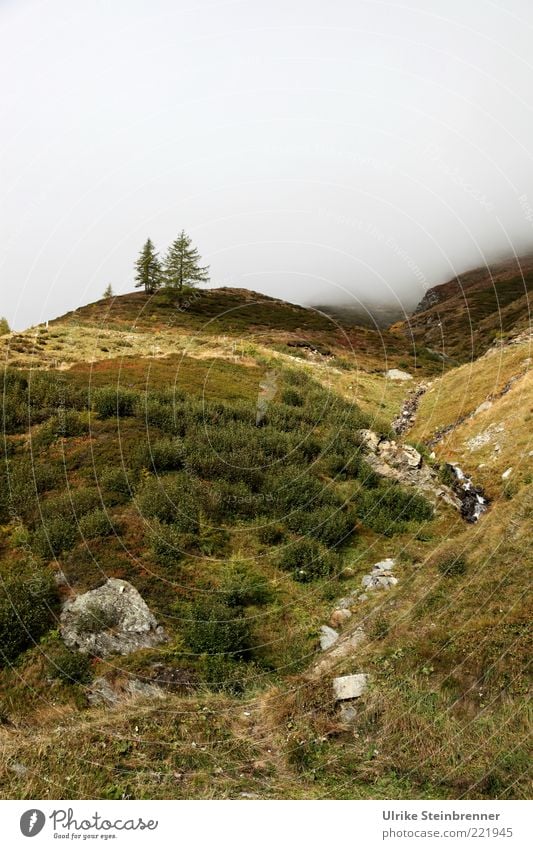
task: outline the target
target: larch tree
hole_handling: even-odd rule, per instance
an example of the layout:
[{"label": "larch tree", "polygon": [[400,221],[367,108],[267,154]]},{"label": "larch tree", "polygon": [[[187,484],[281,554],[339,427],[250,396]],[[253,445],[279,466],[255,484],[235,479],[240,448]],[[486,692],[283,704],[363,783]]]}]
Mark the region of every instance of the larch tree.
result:
[{"label": "larch tree", "polygon": [[161,265],[153,243],[149,237],[145,243],[141,252],[135,264],[136,273],[135,276],[135,284],[136,288],[143,288],[147,294],[151,294],[157,290],[161,285]]},{"label": "larch tree", "polygon": [[164,259],[163,268],[164,285],[170,290],[176,292],[180,304],[186,288],[195,286],[200,283],[209,281],[209,266],[201,266],[199,252],[192,244],[191,240],[183,230],[170,246]]},{"label": "larch tree", "polygon": [[4,335],[10,333],[10,327],[8,322],[6,318],[4,317],[0,317],[0,335]]}]

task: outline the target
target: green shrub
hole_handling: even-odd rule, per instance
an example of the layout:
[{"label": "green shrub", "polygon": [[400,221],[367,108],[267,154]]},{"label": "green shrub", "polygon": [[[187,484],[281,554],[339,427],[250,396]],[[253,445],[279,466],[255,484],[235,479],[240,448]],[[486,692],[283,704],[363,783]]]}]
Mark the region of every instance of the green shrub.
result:
[{"label": "green shrub", "polygon": [[275,523],[270,523],[261,526],[258,530],[258,537],[260,542],[266,545],[276,545],[283,541],[285,537],[285,532],[282,525]]},{"label": "green shrub", "polygon": [[186,431],[186,425],[182,405],[178,404],[176,405],[156,398],[144,396],[136,402],[135,410],[136,414],[139,418],[143,419],[147,426],[151,426],[156,427],[166,433],[184,436]]},{"label": "green shrub", "polygon": [[76,525],[72,518],[67,518],[60,516],[56,518],[49,518],[44,520],[42,525],[37,529],[33,535],[32,544],[33,549],[40,558],[47,560],[53,557],[57,557],[73,548],[79,539]]},{"label": "green shrub", "polygon": [[197,534],[199,530],[199,506],[196,494],[191,487],[190,482],[185,474],[180,474],[172,477],[146,480],[136,496],[136,503],[143,517],[147,519],[155,519],[168,524],[173,524],[177,531],[181,533]]},{"label": "green shrub", "polygon": [[51,496],[41,501],[41,509],[42,515],[45,520],[51,520],[60,517],[71,521],[75,524],[81,517],[98,507],[101,503],[99,494],[96,489],[81,487],[76,489],[69,488],[66,492]]},{"label": "green shrub", "polygon": [[283,391],[282,396],[282,400],[285,404],[296,407],[300,407],[303,406],[304,402],[302,395],[296,390],[292,388],[288,388]]},{"label": "green shrub", "polygon": [[356,513],[366,525],[377,532],[388,536],[405,531],[410,522],[419,522],[432,520],[434,512],[432,505],[422,496],[416,493],[407,491],[395,485],[384,488],[364,491],[357,496]]},{"label": "green shrub", "polygon": [[258,511],[258,506],[262,503],[260,494],[254,494],[246,484],[242,481],[234,483],[227,481],[219,480],[201,488],[202,507],[209,519],[216,522],[222,522],[237,518],[247,518],[254,517]]},{"label": "green shrub", "polygon": [[28,382],[21,374],[13,369],[4,369],[1,374],[2,382],[0,389],[1,394],[0,403],[1,418],[0,423],[2,433],[16,433],[28,427],[29,415],[27,396],[27,390]]},{"label": "green shrub", "polygon": [[327,506],[307,511],[296,511],[286,517],[285,522],[290,529],[301,535],[311,536],[321,542],[326,546],[332,548],[347,542],[355,530],[355,512],[351,510],[344,510]]},{"label": "green shrub", "polygon": [[9,515],[9,508],[15,512],[18,516],[27,521],[34,519],[38,516],[39,502],[39,496],[49,490],[54,488],[61,481],[62,471],[60,467],[48,462],[33,461],[28,456],[23,457],[10,459],[7,468],[7,474],[2,476],[4,480],[0,482],[4,489],[4,503]]},{"label": "green shrub", "polygon": [[443,463],[439,465],[438,474],[440,481],[444,484],[449,487],[453,487],[456,482],[456,477],[453,471],[453,467],[447,463]]},{"label": "green shrub", "polygon": [[89,431],[89,424],[87,415],[74,410],[65,410],[60,414],[49,419],[43,429],[43,434],[45,441],[46,438],[55,439],[61,437],[68,438],[86,435]]},{"label": "green shrub", "polygon": [[0,576],[0,664],[13,662],[19,654],[37,641],[53,626],[57,604],[57,591],[52,576],[47,573],[26,570],[19,574],[4,574]]},{"label": "green shrub", "polygon": [[244,607],[252,605],[263,605],[269,603],[274,595],[267,579],[263,576],[252,571],[248,565],[236,563],[232,566],[222,582],[222,591],[225,602],[231,607]]},{"label": "green shrub", "polygon": [[94,390],[91,397],[92,409],[103,418],[120,417],[124,417],[133,415],[138,397],[136,393],[116,387],[106,387]]},{"label": "green shrub", "polygon": [[245,658],[249,656],[251,645],[251,636],[249,626],[240,608],[231,607],[221,602],[206,599],[191,606],[188,611],[188,616],[184,626],[184,637],[190,649],[197,655],[227,655],[234,659]]},{"label": "green shrub", "polygon": [[327,552],[315,540],[301,539],[285,547],[278,560],[278,567],[284,571],[291,572],[295,581],[306,583],[322,577],[326,577],[334,573],[337,568],[337,561],[331,553]]},{"label": "green shrub", "polygon": [[134,474],[130,471],[129,473],[122,468],[118,467],[106,467],[101,473],[98,482],[100,486],[103,498],[106,504],[112,505],[127,502],[131,497],[131,479]]},{"label": "green shrub", "polygon": [[64,647],[57,651],[53,652],[49,658],[50,662],[50,674],[52,678],[61,680],[69,684],[88,684],[92,679],[91,661],[88,655],[77,652],[73,652]]},{"label": "green shrub", "polygon": [[204,556],[211,557],[219,556],[223,555],[227,552],[230,540],[230,535],[225,529],[219,528],[211,528],[203,526],[200,537],[197,542],[199,550]]},{"label": "green shrub", "polygon": [[156,472],[171,471],[178,470],[183,468],[184,460],[184,453],[183,444],[179,438],[164,438],[153,441],[146,449],[145,466],[152,469]]},{"label": "green shrub", "polygon": [[286,466],[285,468],[272,471],[267,475],[265,486],[273,495],[278,513],[283,516],[292,510],[314,509],[329,504],[336,504],[338,500],[334,491],[323,484],[319,479],[308,473],[302,472],[302,468],[298,466]]},{"label": "green shrub", "polygon": [[183,535],[175,526],[161,523],[157,520],[147,534],[146,538],[154,560],[164,566],[170,567],[176,565],[182,560],[184,551],[184,542]]},{"label": "green shrub", "polygon": [[248,686],[256,685],[257,677],[259,671],[253,663],[242,660],[233,660],[221,655],[208,654],[202,657],[199,665],[200,673],[210,689],[216,692],[222,692],[238,696],[243,694]]},{"label": "green shrub", "polygon": [[57,415],[59,410],[63,411],[82,410],[87,409],[87,401],[84,389],[76,387],[68,381],[67,376],[61,372],[33,370],[30,375],[28,389],[28,399],[32,423],[44,421],[52,416]]},{"label": "green shrub", "polygon": [[451,577],[463,575],[467,572],[468,566],[467,558],[464,555],[449,553],[442,556],[437,562],[437,569],[446,577]]},{"label": "green shrub", "polygon": [[79,529],[81,536],[85,539],[92,539],[100,537],[108,536],[114,532],[115,528],[111,519],[105,511],[101,509],[97,509],[84,515],[79,521]]}]

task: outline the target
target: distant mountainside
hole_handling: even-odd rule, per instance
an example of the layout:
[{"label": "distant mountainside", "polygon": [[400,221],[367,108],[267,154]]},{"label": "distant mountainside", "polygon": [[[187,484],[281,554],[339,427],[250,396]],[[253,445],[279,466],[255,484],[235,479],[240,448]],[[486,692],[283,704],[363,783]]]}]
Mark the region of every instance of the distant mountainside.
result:
[{"label": "distant mountainside", "polygon": [[313,304],[311,308],[326,314],[343,326],[359,326],[384,329],[397,322],[403,320],[410,311],[397,304]]},{"label": "distant mountainside", "polygon": [[531,293],[533,289],[533,255],[511,259],[491,267],[478,268],[465,273],[445,283],[429,289],[409,319],[396,324],[391,329],[400,331],[411,338],[416,344],[425,346],[443,356],[461,362],[467,361],[482,354],[496,341],[502,339],[507,340],[529,329],[531,324]]}]

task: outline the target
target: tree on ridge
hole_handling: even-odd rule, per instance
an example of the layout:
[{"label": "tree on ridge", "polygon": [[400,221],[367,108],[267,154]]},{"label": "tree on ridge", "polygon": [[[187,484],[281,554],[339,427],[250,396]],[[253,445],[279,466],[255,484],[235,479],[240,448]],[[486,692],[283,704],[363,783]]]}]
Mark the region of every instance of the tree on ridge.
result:
[{"label": "tree on ridge", "polygon": [[209,266],[201,266],[199,252],[192,244],[190,237],[182,230],[178,237],[171,244],[164,259],[163,266],[163,276],[164,284],[168,289],[173,290],[177,293],[179,303],[181,303],[184,292],[187,288],[209,280]]},{"label": "tree on ridge", "polygon": [[135,263],[136,273],[135,278],[136,282],[135,284],[136,288],[143,288],[147,294],[153,294],[161,285],[161,265],[153,243],[149,237],[145,243],[141,252]]}]

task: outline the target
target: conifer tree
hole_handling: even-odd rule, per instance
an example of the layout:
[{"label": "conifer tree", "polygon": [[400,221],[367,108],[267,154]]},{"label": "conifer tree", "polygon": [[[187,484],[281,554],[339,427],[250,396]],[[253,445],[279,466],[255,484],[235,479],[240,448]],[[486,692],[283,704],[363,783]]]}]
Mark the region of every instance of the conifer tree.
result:
[{"label": "conifer tree", "polygon": [[146,293],[151,294],[157,290],[161,285],[161,267],[157,252],[150,238],[148,238],[145,243],[141,252],[135,264],[136,272],[135,278],[136,282],[135,284],[136,288],[144,288]]},{"label": "conifer tree", "polygon": [[182,231],[170,246],[165,257],[163,267],[164,282],[166,287],[176,292],[180,303],[185,289],[209,280],[208,266],[200,266],[200,256],[198,250],[192,246],[191,239]]},{"label": "conifer tree", "polygon": [[112,283],[108,284],[103,293],[103,298],[109,298],[113,297],[114,292],[113,294]]},{"label": "conifer tree", "polygon": [[6,318],[4,317],[0,317],[0,335],[4,335],[10,333],[10,327],[8,322]]}]

